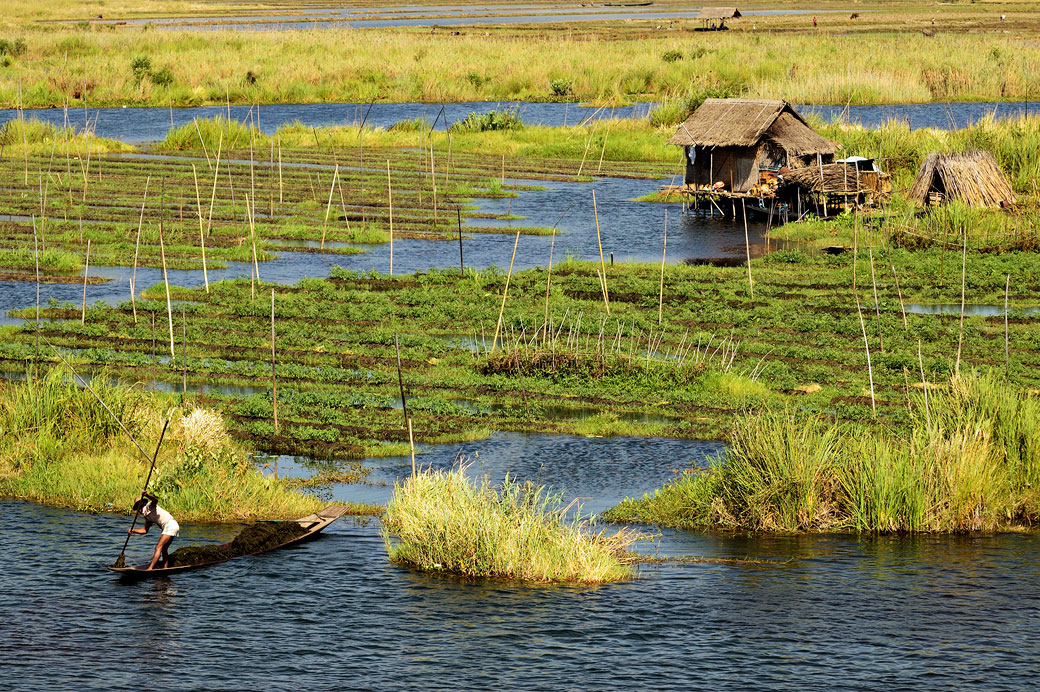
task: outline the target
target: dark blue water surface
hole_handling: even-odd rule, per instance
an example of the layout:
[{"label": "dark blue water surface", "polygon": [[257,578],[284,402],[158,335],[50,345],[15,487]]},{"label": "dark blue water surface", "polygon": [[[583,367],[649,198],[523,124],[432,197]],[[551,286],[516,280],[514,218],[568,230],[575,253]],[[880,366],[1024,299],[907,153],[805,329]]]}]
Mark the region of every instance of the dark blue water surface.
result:
[{"label": "dark blue water surface", "polygon": [[[742,258],[747,253],[743,222],[701,215],[681,215],[681,205],[630,201],[672,180],[633,180],[609,178],[587,183],[528,181],[548,189],[523,191],[511,202],[507,199],[478,200],[482,211],[504,213],[508,210],[524,219],[512,222],[483,219],[467,220],[469,225],[504,226],[503,234],[474,233],[463,240],[464,266],[484,269],[493,265],[505,270],[509,265],[516,237],[509,225],[551,227],[559,222],[555,242],[551,236],[520,236],[513,270],[548,265],[551,248],[554,265],[569,259],[599,260],[599,253],[591,194],[595,190],[605,261],[639,261],[660,262],[663,248],[665,215],[669,216],[667,261],[671,263],[712,258]],[[386,274],[390,267],[390,244],[365,246],[367,253],[352,255],[322,254],[310,247],[308,251],[276,250],[277,259],[259,264],[260,279],[291,285],[304,278],[326,277],[334,266],[365,271],[374,269]],[[394,242],[393,273],[406,274],[434,267],[459,267],[459,247],[456,240],[442,241],[398,239]],[[90,266],[90,276],[112,279],[107,283],[87,286],[87,305],[99,300],[112,304],[130,300],[131,267]],[[35,305],[35,283],[0,281],[0,324],[13,321],[5,315],[9,309]],[[42,284],[41,303],[46,305],[50,298],[81,304],[83,284]],[[749,218],[748,235],[752,256],[759,256],[769,249],[764,223]],[[251,265],[246,262],[229,262],[226,269],[209,269],[209,281],[250,277]],[[169,270],[169,283],[187,287],[203,285],[203,272],[199,270]],[[138,267],[136,283],[140,291],[162,281],[161,269]]]},{"label": "dark blue water surface", "polygon": [[[255,106],[209,106],[178,108],[135,107],[71,109],[68,113],[69,122],[81,130],[86,124],[95,125],[98,136],[136,143],[163,140],[170,128],[171,119],[176,127],[191,123],[194,118],[211,118],[221,114],[245,122],[253,122],[269,135],[281,126],[297,120],[309,127],[355,124],[364,121],[366,126],[387,127],[401,121],[425,116],[432,123],[445,110],[437,124],[438,129],[464,118],[471,113],[516,108],[526,124],[551,126],[574,125],[586,119],[627,118],[646,117],[655,104],[640,103],[625,107],[605,108],[582,106],[578,104],[521,102],[462,102],[458,103],[385,103],[368,104],[348,103],[287,104],[260,105],[258,121]],[[954,129],[965,127],[992,113],[999,119],[1038,111],[1040,102],[1014,102],[898,104],[871,106],[796,106],[800,112],[818,114],[826,120],[842,117],[870,128],[891,120],[903,122],[913,129],[923,128]],[[59,125],[64,124],[66,116],[64,109],[26,109],[23,115]],[[0,109],[0,124],[19,115],[16,109]]]},{"label": "dark blue water surface", "polygon": [[[341,519],[314,543],[185,574],[130,585],[100,567],[117,557],[129,518],[88,514],[0,499],[0,663],[8,690],[151,688],[163,690],[437,689],[884,690],[1031,690],[1040,685],[1040,648],[1035,628],[1040,620],[1040,538],[1031,534],[974,537],[734,536],[669,530],[641,550],[659,556],[699,555],[708,562],[643,567],[633,581],[608,586],[539,588],[495,583],[464,583],[388,565],[377,520]],[[670,464],[703,459],[719,446],[692,442],[513,435],[490,440],[480,453],[493,479],[509,469],[521,480],[539,480],[604,507],[643,483],[648,491]],[[239,527],[183,523],[180,544],[227,540]],[[133,561],[146,555],[154,537],[135,539],[127,555]],[[381,479],[404,473],[405,460],[387,460]],[[448,463],[455,450],[432,451],[434,466]],[[347,485],[333,490],[337,497],[357,495]],[[758,560],[763,564],[710,562],[719,559]],[[482,445],[466,444],[471,456]]]}]

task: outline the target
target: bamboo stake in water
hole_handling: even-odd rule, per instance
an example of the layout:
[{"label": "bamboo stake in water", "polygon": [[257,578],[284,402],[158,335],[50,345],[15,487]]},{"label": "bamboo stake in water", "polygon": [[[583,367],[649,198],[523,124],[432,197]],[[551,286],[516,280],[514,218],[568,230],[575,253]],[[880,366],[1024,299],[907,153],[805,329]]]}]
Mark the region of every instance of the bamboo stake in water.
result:
[{"label": "bamboo stake in water", "polygon": [[147,200],[148,189],[150,182],[150,174],[146,179],[146,185],[142,202],[142,205],[136,237],[132,274],[130,280],[130,289],[133,315],[135,326],[138,322],[136,307],[136,272],[139,253],[140,240],[143,223],[143,217]]},{"label": "bamboo stake in water", "polygon": [[458,239],[459,241],[460,267],[460,273],[464,274],[463,242],[462,234],[461,215],[461,210],[459,206],[457,206]]},{"label": "bamboo stake in water", "polygon": [[746,213],[746,205],[744,200],[742,200],[742,209],[745,234],[746,250],[748,273],[750,298],[753,300],[753,282],[751,262],[750,247],[748,227]]},{"label": "bamboo stake in water", "polygon": [[327,226],[331,210],[331,205],[333,200],[333,196],[338,178],[338,163],[335,167],[327,207],[323,225],[320,249],[324,252],[324,245],[326,236]]},{"label": "bamboo stake in water", "polygon": [[272,383],[272,395],[273,415],[274,429],[277,434],[279,428],[277,406],[276,373],[275,369],[276,365],[275,340],[275,292],[272,287],[271,296],[271,347],[272,357],[271,361]]},{"label": "bamboo stake in water", "polygon": [[409,440],[412,471],[412,476],[415,476],[416,471],[415,458],[415,450],[411,417],[407,418],[407,427]]},{"label": "bamboo stake in water", "polygon": [[901,311],[904,328],[904,333],[908,333],[908,323],[903,299],[898,281],[896,270],[894,264],[890,264],[892,271],[895,285],[900,304]]},{"label": "bamboo stake in water", "polygon": [[192,164],[194,182],[197,201],[197,210],[200,227],[200,242],[205,288],[206,292],[209,293],[208,275],[207,271],[205,249],[205,233],[203,213],[201,207],[201,199],[198,185],[197,172],[194,164]]},{"label": "bamboo stake in water", "polygon": [[884,346],[880,318],[880,313],[874,265],[872,255],[872,249],[868,249],[868,254],[870,265],[874,300],[877,323],[877,327],[879,339],[879,347],[881,352],[884,353]]},{"label": "bamboo stake in water", "polygon": [[40,325],[40,282],[39,259],[39,246],[37,240],[37,232],[36,228],[35,217],[33,217],[34,243],[35,266],[36,282],[36,307],[35,356],[35,378],[39,379],[39,347]]},{"label": "bamboo stake in water", "polygon": [[666,258],[667,236],[667,211],[665,212],[664,229],[664,239],[662,253],[662,258],[660,276],[659,301],[659,306],[658,325],[661,326],[663,315],[663,297],[664,273]]},{"label": "bamboo stake in water", "polygon": [[436,223],[438,216],[438,202],[436,181],[434,155],[434,148],[432,136],[432,132],[431,130],[430,143],[430,174],[432,186],[433,201],[434,221]]},{"label": "bamboo stake in water", "polygon": [[89,270],[89,262],[90,240],[88,238],[87,243],[85,262],[82,305],[81,320],[81,324],[85,324],[85,316],[86,294]]},{"label": "bamboo stake in water", "polygon": [[389,251],[390,255],[389,262],[389,275],[393,276],[393,225],[392,202],[392,189],[390,175],[390,164],[388,159],[387,161],[388,196],[389,216]]},{"label": "bamboo stake in water", "polygon": [[926,379],[923,364],[923,358],[921,348],[921,340],[918,338],[918,350],[919,364],[922,381],[922,385],[924,393],[924,399],[926,414],[926,420],[929,428],[931,427],[929,401],[928,395],[929,385]]},{"label": "bamboo stake in water", "polygon": [[212,164],[208,155],[208,151],[197,122],[197,118],[193,118],[193,122],[195,126],[200,143],[202,145],[207,161],[208,168],[212,169]]},{"label": "bamboo stake in water", "polygon": [[967,236],[967,229],[965,228],[963,232],[964,239],[963,243],[962,262],[962,284],[960,314],[958,346],[955,369],[955,374],[959,374],[963,339],[963,333],[965,310],[966,276],[966,258]]},{"label": "bamboo stake in water", "polygon": [[186,310],[184,305],[182,305],[182,356],[183,360],[182,375],[182,396],[181,400],[183,404],[186,395],[187,385],[187,373],[188,367],[187,362],[188,354],[186,332]]},{"label": "bamboo stake in water", "polygon": [[596,203],[595,190],[592,190],[592,196],[595,222],[601,266],[601,286],[607,315],[610,315],[609,296],[607,287],[605,267],[601,238],[600,229],[598,221],[598,211]]},{"label": "bamboo stake in water", "polygon": [[509,286],[520,234],[520,230],[518,228],[516,235],[511,259],[504,290],[501,304],[491,351],[493,353],[496,347],[502,324],[505,304],[507,299]]},{"label": "bamboo stake in water", "polygon": [[159,233],[162,267],[167,302],[171,360],[175,358],[174,347],[174,335],[172,317],[172,306],[165,257],[162,222],[160,224]]},{"label": "bamboo stake in water", "polygon": [[1008,308],[1009,296],[1010,274],[1008,274],[1006,280],[1004,308],[1005,326],[1005,367],[1006,379],[1010,381],[1009,352],[1009,323]]},{"label": "bamboo stake in water", "polygon": [[575,178],[580,178],[589,148],[591,146],[592,136],[594,136],[590,133],[580,166]]},{"label": "bamboo stake in water", "polygon": [[399,341],[398,335],[395,331],[395,347],[397,362],[397,370],[399,382],[399,389],[401,397],[403,414],[406,422],[410,421],[410,417],[408,414],[406,399],[403,387],[403,379],[400,352]]},{"label": "bamboo stake in water", "polygon": [[222,132],[218,144],[218,150],[215,162],[214,179],[211,195],[211,201],[208,216],[206,233],[207,235],[211,234],[213,211],[215,203],[215,195],[218,183],[219,176],[220,154],[222,148],[223,134]]},{"label": "bamboo stake in water", "polygon": [[279,195],[279,204],[283,204],[283,189],[282,166],[282,159],[280,142],[280,138],[279,136],[277,145],[278,149],[278,173]]},{"label": "bamboo stake in water", "polygon": [[858,296],[854,295],[854,299],[856,303],[858,316],[860,321],[862,334],[864,339],[866,354],[872,406],[873,413],[876,417],[876,405],[873,378],[872,375],[872,366],[868,341],[865,329],[865,323],[862,315],[862,311],[859,303]]}]

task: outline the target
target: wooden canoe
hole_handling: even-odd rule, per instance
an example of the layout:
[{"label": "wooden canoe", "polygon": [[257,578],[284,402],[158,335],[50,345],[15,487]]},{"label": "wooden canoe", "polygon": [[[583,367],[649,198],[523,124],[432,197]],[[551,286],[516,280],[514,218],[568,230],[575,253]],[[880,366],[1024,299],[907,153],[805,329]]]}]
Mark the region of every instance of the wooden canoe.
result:
[{"label": "wooden canoe", "polygon": [[[348,507],[341,505],[331,505],[315,513],[292,521],[297,523],[307,531],[287,541],[262,551],[249,554],[255,555],[302,543],[316,538],[323,529],[348,512]],[[117,567],[110,565],[105,566],[108,570],[117,573],[126,578],[139,579],[176,574],[195,569],[225,562],[236,558],[230,557],[220,560],[188,565],[158,568],[147,570],[148,563],[122,567]],[[223,545],[230,547],[230,542]]]}]

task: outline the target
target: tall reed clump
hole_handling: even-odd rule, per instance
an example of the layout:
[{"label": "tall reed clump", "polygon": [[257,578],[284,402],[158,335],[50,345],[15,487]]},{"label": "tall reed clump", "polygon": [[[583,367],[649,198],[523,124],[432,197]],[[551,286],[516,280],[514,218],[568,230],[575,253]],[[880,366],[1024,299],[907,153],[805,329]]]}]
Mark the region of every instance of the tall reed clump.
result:
[{"label": "tall reed clump", "polygon": [[[117,423],[89,391],[76,385],[71,377],[57,369],[39,380],[0,385],[0,493],[42,503],[93,511],[114,510],[127,511],[141,491],[150,465],[119,428]],[[228,435],[220,413],[199,408],[189,411],[176,410],[160,451],[149,490],[158,496],[162,505],[181,520],[220,520],[297,517],[314,511],[320,503],[314,498],[296,493],[275,480],[261,476],[242,449]],[[94,377],[90,385],[147,451],[152,452],[158,440],[169,401],[164,395],[114,383],[104,376]]]},{"label": "tall reed clump", "polygon": [[226,151],[236,148],[248,147],[252,139],[254,146],[260,148],[268,143],[267,137],[257,127],[221,116],[210,118],[203,118],[169,130],[165,138],[159,143],[158,148],[164,151],[178,151],[203,149],[201,142],[205,143],[205,150],[216,153],[219,144]]},{"label": "tall reed clump", "polygon": [[57,148],[64,155],[67,145],[70,155],[85,155],[89,151],[93,155],[101,153],[134,151],[134,147],[117,140],[98,137],[91,132],[78,131],[72,127],[60,127],[34,117],[26,119],[13,118],[0,125],[0,146],[8,155],[25,153],[52,154]]},{"label": "tall reed clump", "polygon": [[608,513],[609,519],[681,526],[709,525],[759,531],[814,531],[933,532],[984,531],[1040,520],[1040,400],[1012,391],[993,376],[970,375],[954,378],[948,387],[932,393],[926,409],[922,398],[913,409],[909,431],[899,436],[852,424],[830,425],[819,417],[807,418],[789,410],[742,417],[735,423],[730,448],[716,466],[686,475],[639,500],[626,500]]},{"label": "tall reed clump", "polygon": [[397,484],[383,520],[383,534],[389,556],[393,562],[422,569],[471,577],[503,579],[534,583],[605,583],[624,579],[633,575],[627,550],[639,536],[625,530],[614,535],[590,532],[579,518],[566,519],[560,496],[549,494],[544,487],[518,483],[508,477],[499,490],[491,486],[486,477],[477,484],[468,478],[463,464],[451,470],[424,470]]}]

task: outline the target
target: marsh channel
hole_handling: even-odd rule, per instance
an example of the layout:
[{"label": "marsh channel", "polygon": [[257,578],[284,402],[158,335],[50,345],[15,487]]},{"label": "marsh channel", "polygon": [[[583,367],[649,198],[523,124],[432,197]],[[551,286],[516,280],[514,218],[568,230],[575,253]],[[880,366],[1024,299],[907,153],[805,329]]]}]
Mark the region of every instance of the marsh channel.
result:
[{"label": "marsh channel", "polygon": [[[321,539],[296,549],[251,557],[174,578],[125,585],[101,568],[116,555],[130,519],[116,514],[89,514],[0,498],[0,662],[18,690],[125,688],[147,679],[150,687],[165,689],[1035,689],[1040,677],[1035,627],[1040,616],[1040,535],[1029,533],[973,536],[736,535],[646,528],[657,536],[640,547],[647,556],[662,559],[640,565],[635,580],[601,587],[529,587],[498,582],[467,582],[419,573],[387,563],[378,519],[341,519]],[[722,443],[652,438],[593,438],[509,433],[466,444],[423,447],[420,464],[445,468],[461,454],[471,461],[470,473],[548,484],[567,499],[580,498],[584,513],[597,513],[625,498],[651,491],[691,463],[708,464]],[[739,258],[746,252],[743,225],[701,216],[680,216],[677,205],[632,202],[668,180],[528,181],[544,190],[524,190],[515,199],[480,200],[481,211],[527,217],[514,222],[503,220],[505,233],[468,235],[463,242],[467,267],[507,266],[514,239],[509,223],[551,227],[572,201],[596,190],[605,251],[618,261],[659,261],[665,212],[669,213],[668,261]],[[327,255],[303,247],[288,247],[260,266],[261,279],[291,284],[305,277],[326,277],[333,266],[386,271],[389,247],[372,245],[363,255]],[[337,484],[310,490],[331,501],[386,502],[395,481],[411,469],[405,456],[361,460],[371,470],[364,484]],[[165,134],[170,112],[164,109],[114,109],[99,119],[99,133],[128,140],[156,140]],[[395,265],[399,273],[457,266],[458,243],[404,239],[395,244]],[[590,204],[579,202],[560,221],[554,256],[592,258],[597,250]],[[353,121],[358,104],[262,107],[264,129],[301,116],[309,125]],[[92,266],[90,273],[110,280],[87,288],[87,303],[127,301],[130,269]],[[179,544],[224,542],[242,528],[236,525],[185,524]],[[551,241],[549,236],[521,236],[516,263],[518,268],[546,265]],[[35,286],[27,282],[0,282],[0,323],[9,310],[35,301]],[[434,117],[440,105],[411,104],[412,110],[372,107],[376,124],[419,115],[419,106]],[[318,474],[331,463],[280,457],[282,476]],[[79,304],[83,286],[76,284],[45,284],[41,296]],[[194,287],[202,282],[201,271],[170,271],[170,283]],[[753,255],[768,250],[763,225],[753,224],[749,233]],[[210,271],[210,280],[249,276],[249,264]],[[161,272],[139,267],[137,281],[142,289],[161,281]],[[174,109],[175,122],[212,114],[204,109]],[[141,559],[152,544],[147,539],[132,544],[127,561]],[[566,112],[563,104],[523,104],[534,111]],[[941,104],[930,107],[939,126],[951,121]],[[462,103],[458,118],[474,108]]]},{"label": "marsh channel", "polygon": [[[741,535],[667,530],[640,550],[663,561],[640,565],[637,579],[602,587],[530,587],[494,582],[466,582],[412,571],[387,563],[377,519],[338,521],[315,543],[177,576],[125,585],[100,567],[115,557],[129,518],[107,514],[95,515],[0,499],[0,530],[6,538],[0,557],[0,657],[9,676],[24,690],[130,687],[144,678],[160,689],[644,689],[649,683],[661,690],[1034,689],[1038,681],[1035,624],[1040,613],[1040,536],[1033,534],[910,537]],[[434,447],[420,457],[435,468],[449,466],[460,451],[471,459],[470,473],[547,483],[596,511],[657,484],[681,464],[706,461],[722,447],[717,442],[502,434],[480,443]],[[333,500],[385,500],[391,482],[411,468],[407,457],[364,461],[374,469],[367,485],[338,485],[319,490]],[[240,525],[184,525],[181,544],[227,541]],[[283,458],[286,473],[312,473],[292,461]],[[133,543],[127,558],[140,558],[150,545]]]}]

